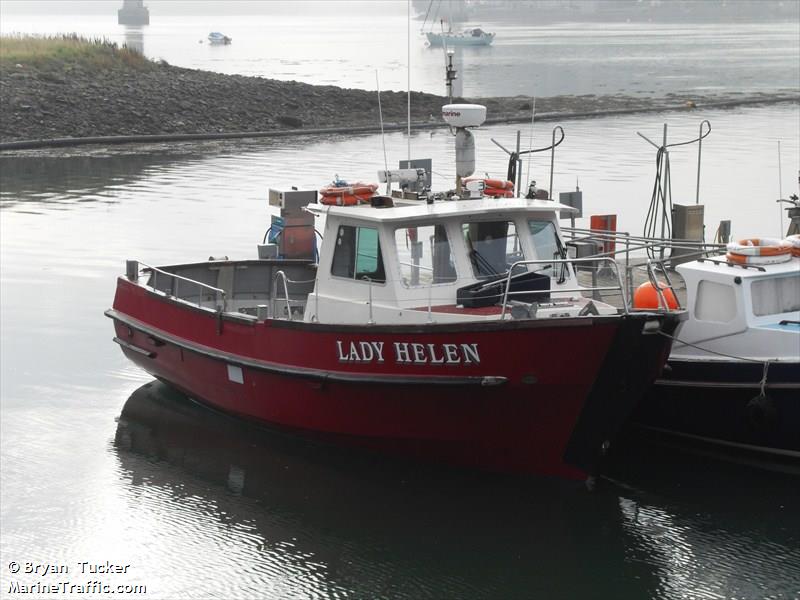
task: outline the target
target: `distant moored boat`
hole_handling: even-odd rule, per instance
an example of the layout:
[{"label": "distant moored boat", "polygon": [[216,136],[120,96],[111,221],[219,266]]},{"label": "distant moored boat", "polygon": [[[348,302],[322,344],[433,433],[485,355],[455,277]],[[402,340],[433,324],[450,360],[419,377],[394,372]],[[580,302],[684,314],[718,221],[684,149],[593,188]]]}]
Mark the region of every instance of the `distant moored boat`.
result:
[{"label": "distant moored boat", "polygon": [[496,34],[486,32],[479,28],[469,28],[460,33],[450,32],[443,32],[439,33],[431,32],[427,32],[426,36],[431,47],[454,46],[487,46],[491,44]]},{"label": "distant moored boat", "polygon": [[211,32],[208,37],[209,42],[212,44],[226,45],[231,43],[232,40],[233,39],[219,32]]}]

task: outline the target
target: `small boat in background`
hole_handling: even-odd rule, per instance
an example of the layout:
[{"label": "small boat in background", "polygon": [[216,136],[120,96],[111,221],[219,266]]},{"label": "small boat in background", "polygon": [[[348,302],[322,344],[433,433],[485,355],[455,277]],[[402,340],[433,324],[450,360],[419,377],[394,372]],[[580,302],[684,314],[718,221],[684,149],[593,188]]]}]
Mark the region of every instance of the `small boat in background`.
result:
[{"label": "small boat in background", "polygon": [[[425,35],[430,47],[475,46],[487,46],[491,44],[496,34],[485,32],[479,27],[467,28],[460,32],[454,32],[452,28],[452,22],[464,22],[468,17],[464,11],[454,13],[452,1],[447,4],[446,16],[438,20],[442,31],[426,31],[426,25],[428,21],[428,16],[433,8],[435,16],[441,6],[434,8],[435,0],[430,1],[421,30]],[[434,26],[435,18],[429,23]]]},{"label": "small boat in background", "polygon": [[496,34],[483,31],[481,28],[468,28],[459,33],[448,31],[444,31],[440,33],[431,32],[427,32],[426,35],[430,47],[471,46],[487,46],[491,44]]},{"label": "small boat in background", "polygon": [[211,32],[208,36],[208,40],[210,44],[215,45],[227,45],[231,43],[232,40],[233,39],[219,32]]}]

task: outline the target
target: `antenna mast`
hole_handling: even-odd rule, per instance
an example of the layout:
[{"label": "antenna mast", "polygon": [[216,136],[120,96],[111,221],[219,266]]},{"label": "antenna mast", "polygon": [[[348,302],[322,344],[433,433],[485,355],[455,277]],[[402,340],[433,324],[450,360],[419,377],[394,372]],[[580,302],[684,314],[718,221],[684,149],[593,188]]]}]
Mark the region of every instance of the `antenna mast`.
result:
[{"label": "antenna mast", "polygon": [[454,51],[451,49],[447,49],[445,54],[446,58],[445,62],[446,72],[446,86],[448,98],[448,103],[452,104],[453,100],[453,82],[457,77],[457,72],[453,65],[453,59]]},{"label": "antenna mast", "polygon": [[411,41],[411,0],[407,0],[407,75],[408,79],[407,86],[407,128],[408,160],[411,161],[411,76],[411,51],[410,47]]}]

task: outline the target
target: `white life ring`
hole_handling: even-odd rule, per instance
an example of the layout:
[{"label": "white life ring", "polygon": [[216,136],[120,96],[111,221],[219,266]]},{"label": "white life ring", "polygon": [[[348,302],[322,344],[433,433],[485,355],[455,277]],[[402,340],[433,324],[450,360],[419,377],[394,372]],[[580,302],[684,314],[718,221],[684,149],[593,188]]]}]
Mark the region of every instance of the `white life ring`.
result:
[{"label": "white life ring", "polygon": [[764,256],[740,254],[729,252],[726,255],[727,260],[732,263],[737,264],[762,265],[777,264],[789,261],[792,257],[792,253],[788,253],[773,255],[768,255]]},{"label": "white life ring", "polygon": [[775,238],[750,238],[728,243],[727,248],[728,252],[739,255],[764,257],[791,254],[792,246],[787,242],[783,240]]},{"label": "white life ring", "polygon": [[794,234],[784,238],[783,242],[791,246],[791,250],[792,256],[800,257],[800,234]]}]

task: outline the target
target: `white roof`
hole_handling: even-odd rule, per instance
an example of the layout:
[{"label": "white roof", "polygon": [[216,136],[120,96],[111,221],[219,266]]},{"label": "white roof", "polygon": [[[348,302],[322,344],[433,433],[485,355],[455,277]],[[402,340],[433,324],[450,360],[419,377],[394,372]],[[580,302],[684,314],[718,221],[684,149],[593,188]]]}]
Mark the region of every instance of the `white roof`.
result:
[{"label": "white roof", "polygon": [[367,204],[349,207],[317,204],[306,207],[313,213],[375,222],[418,221],[425,221],[436,218],[505,215],[517,213],[544,212],[560,211],[565,212],[576,211],[572,207],[548,200],[530,200],[523,198],[481,198],[483,199],[448,201],[438,201],[431,204],[419,201],[408,204],[397,204],[390,208],[374,208]]},{"label": "white roof", "polygon": [[[676,270],[683,276],[689,273],[714,273],[726,275],[731,277],[738,276],[744,278],[751,278],[789,274],[800,272],[800,259],[793,258],[785,262],[776,264],[750,265],[746,268],[727,264],[725,255],[710,257],[710,260],[721,261],[725,264],[717,264],[708,260],[702,261],[693,261],[677,266]],[[762,267],[764,271],[752,267]]]}]

